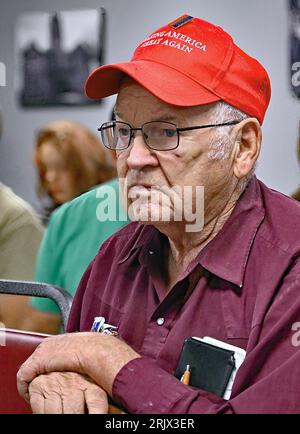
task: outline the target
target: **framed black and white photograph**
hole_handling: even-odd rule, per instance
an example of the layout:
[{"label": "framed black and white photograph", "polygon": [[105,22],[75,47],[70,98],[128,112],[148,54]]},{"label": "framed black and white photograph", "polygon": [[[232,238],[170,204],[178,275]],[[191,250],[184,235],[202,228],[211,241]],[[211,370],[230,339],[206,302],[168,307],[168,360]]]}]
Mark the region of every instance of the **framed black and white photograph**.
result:
[{"label": "framed black and white photograph", "polygon": [[44,12],[23,13],[17,18],[16,29],[17,81],[16,85],[18,98],[22,106],[66,106],[92,104],[93,102],[86,97],[84,91],[84,83],[90,71],[104,62],[106,22],[106,14],[104,8],[96,9]]}]

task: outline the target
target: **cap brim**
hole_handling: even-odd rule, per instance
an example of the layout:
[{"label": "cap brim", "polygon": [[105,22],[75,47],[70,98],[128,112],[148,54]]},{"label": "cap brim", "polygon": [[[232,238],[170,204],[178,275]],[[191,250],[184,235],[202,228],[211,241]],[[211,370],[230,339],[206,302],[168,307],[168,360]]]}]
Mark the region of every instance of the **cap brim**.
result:
[{"label": "cap brim", "polygon": [[192,106],[206,104],[218,101],[222,99],[192,79],[174,69],[152,61],[142,60],[125,63],[113,64],[106,65],[95,70],[91,73],[86,82],[85,89],[87,96],[92,99],[100,99],[118,93],[124,74],[128,75],[155,96],[159,99],[169,104],[177,106]]}]

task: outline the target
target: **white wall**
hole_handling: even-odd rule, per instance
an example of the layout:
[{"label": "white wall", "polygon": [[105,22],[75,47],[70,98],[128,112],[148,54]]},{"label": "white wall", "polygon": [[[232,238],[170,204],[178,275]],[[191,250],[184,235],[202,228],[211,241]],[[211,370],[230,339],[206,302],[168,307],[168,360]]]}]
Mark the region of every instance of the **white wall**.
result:
[{"label": "white wall", "polygon": [[7,74],[7,87],[0,87],[0,103],[4,110],[4,134],[0,147],[0,180],[13,187],[16,192],[34,204],[38,202],[34,189],[34,178],[35,174],[31,161],[34,132],[46,123],[62,117],[82,122],[95,130],[98,125],[108,118],[114,99],[110,98],[98,107],[92,107],[60,109],[21,109],[16,103],[13,84],[15,67],[14,48],[14,26],[17,15],[24,11],[88,8],[101,6],[106,8],[108,15],[108,37],[107,62],[114,62],[128,60],[137,44],[147,35],[157,28],[185,13],[200,17],[220,25],[232,35],[238,45],[250,54],[259,59],[269,72],[274,90],[269,111],[264,124],[264,143],[257,172],[259,177],[270,186],[287,194],[291,193],[298,185],[300,178],[296,155],[296,141],[300,117],[300,101],[296,101],[291,95],[289,80],[289,51],[288,38],[289,34],[287,6],[287,0],[106,0],[41,0],[11,1],[0,0],[0,62],[5,63]]}]

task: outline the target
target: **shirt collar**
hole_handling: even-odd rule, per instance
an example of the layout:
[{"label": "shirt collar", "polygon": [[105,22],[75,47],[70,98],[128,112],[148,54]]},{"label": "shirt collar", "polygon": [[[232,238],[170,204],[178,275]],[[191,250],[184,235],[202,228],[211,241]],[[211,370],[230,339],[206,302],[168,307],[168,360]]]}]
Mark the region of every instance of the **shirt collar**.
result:
[{"label": "shirt collar", "polygon": [[260,189],[259,182],[254,175],[246,189],[238,201],[233,212],[221,230],[215,237],[200,253],[197,258],[199,263],[210,272],[221,278],[241,287],[243,286],[244,277],[246,266],[252,245],[258,230],[265,216],[265,211]]},{"label": "shirt collar", "polygon": [[[265,214],[259,183],[254,175],[246,189],[238,201],[230,217],[220,231],[215,237],[199,254],[196,259],[192,262],[188,268],[187,273],[195,267],[195,262],[201,265],[210,272],[225,280],[242,288],[246,265],[254,239],[260,225],[264,218]],[[124,250],[124,254],[121,253],[118,263],[121,264],[129,260],[137,249],[144,247],[149,253],[153,247],[154,251],[160,244],[158,239],[162,236],[157,229],[150,225],[142,225],[137,223],[134,233],[136,235],[131,239]]]},{"label": "shirt collar", "polygon": [[130,223],[134,228],[132,235],[133,235],[126,244],[124,248],[124,252],[121,252],[118,262],[119,265],[129,260],[136,250],[144,246],[149,246],[154,234],[159,231],[151,225],[143,225],[139,223]]}]

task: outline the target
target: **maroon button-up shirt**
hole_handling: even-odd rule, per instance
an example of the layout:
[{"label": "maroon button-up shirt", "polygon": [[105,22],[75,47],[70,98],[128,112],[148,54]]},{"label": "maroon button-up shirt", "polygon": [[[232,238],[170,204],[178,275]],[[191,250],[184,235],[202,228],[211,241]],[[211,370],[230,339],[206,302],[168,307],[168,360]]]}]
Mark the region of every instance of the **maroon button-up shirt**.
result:
[{"label": "maroon button-up shirt", "polygon": [[[143,357],[130,362],[121,369],[113,384],[113,397],[131,413],[300,413],[300,258],[300,204],[268,188],[254,177],[238,202],[232,214],[219,233],[199,254],[188,267],[172,290],[166,295],[164,280],[163,253],[167,238],[153,227],[132,223],[107,240],[83,276],[74,301],[67,331],[90,330],[95,316],[104,316],[107,323],[118,326],[120,336]],[[247,351],[247,356],[236,376],[231,397],[228,401],[207,392],[184,385],[173,376],[184,341],[189,336],[209,336],[243,348]],[[191,284],[194,289],[186,293]]]}]

